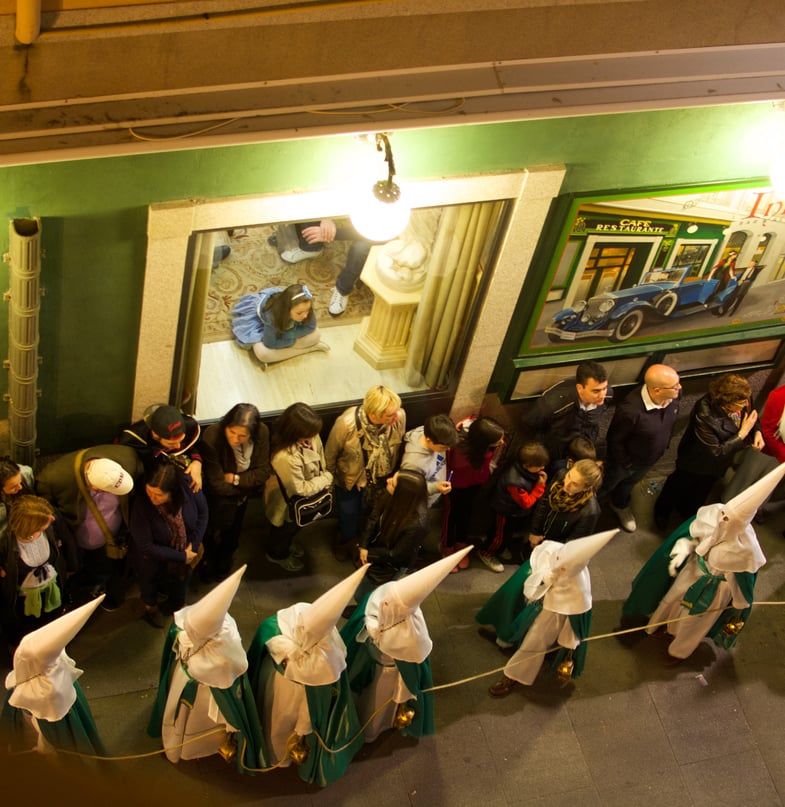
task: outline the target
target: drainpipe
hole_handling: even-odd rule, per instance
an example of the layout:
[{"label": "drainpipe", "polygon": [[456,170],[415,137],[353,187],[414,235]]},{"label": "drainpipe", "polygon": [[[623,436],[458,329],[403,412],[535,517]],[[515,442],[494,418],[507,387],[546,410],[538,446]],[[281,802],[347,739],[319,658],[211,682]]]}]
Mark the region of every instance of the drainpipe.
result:
[{"label": "drainpipe", "polygon": [[38,353],[39,331],[41,248],[41,223],[39,218],[11,220],[9,231],[9,252],[6,258],[9,264],[9,290],[4,297],[9,303],[8,321],[9,353],[4,365],[9,371],[7,400],[9,409],[9,436],[11,456],[18,463],[33,466],[35,461],[37,432],[36,428],[37,400],[40,393],[37,386],[39,360]]},{"label": "drainpipe", "polygon": [[18,42],[24,45],[29,45],[35,42],[40,33],[41,23],[41,0],[17,0],[16,11],[16,19],[15,36]]}]

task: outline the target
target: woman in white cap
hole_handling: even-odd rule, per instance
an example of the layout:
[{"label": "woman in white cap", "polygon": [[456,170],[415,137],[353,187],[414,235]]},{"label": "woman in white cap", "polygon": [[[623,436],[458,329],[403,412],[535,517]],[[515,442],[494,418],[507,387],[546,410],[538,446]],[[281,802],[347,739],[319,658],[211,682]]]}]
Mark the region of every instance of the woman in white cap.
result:
[{"label": "woman in white cap", "polygon": [[498,698],[508,696],[519,683],[528,686],[533,684],[547,654],[557,648],[549,665],[552,673],[565,663],[571,678],[578,678],[584,667],[587,647],[583,640],[589,635],[592,612],[591,584],[588,566],[590,559],[615,536],[617,529],[569,541],[566,545],[547,539],[536,546],[530,558],[489,600],[475,618],[482,626],[493,625],[495,636],[486,628],[479,629],[484,637],[493,639],[502,650],[517,648],[505,666],[503,676],[489,690],[490,696]]},{"label": "woman in white cap", "polygon": [[665,657],[666,665],[673,666],[690,656],[705,636],[726,650],[734,646],[751,610],[757,573],[766,561],[751,523],[755,513],[785,476],[785,465],[780,465],[744,491],[727,502],[703,506],[698,509],[696,516],[681,525],[643,567],[633,582],[630,596],[624,604],[623,613],[627,619],[637,615],[650,616],[647,633],[673,637]]},{"label": "woman in white cap", "polygon": [[14,737],[14,744],[23,737],[25,721],[30,721],[38,736],[37,751],[63,750],[94,755],[106,755],[105,750],[95,725],[91,711],[77,680],[83,673],[65,651],[65,647],[86,623],[103,598],[101,596],[25,636],[14,654],[12,671],[6,676],[5,687],[10,690],[3,707],[2,722],[9,736]]},{"label": "woman in white cap", "polygon": [[42,497],[27,495],[19,497],[10,511],[8,529],[0,538],[0,589],[2,593],[2,618],[3,632],[10,646],[14,648],[25,634],[58,616],[62,612],[63,588],[69,571],[75,569],[75,557],[66,558],[63,541],[55,528],[55,515],[52,506]]},{"label": "woman in white cap", "polygon": [[346,647],[335,626],[368,567],[364,566],[323,594],[311,604],[301,602],[280,610],[260,625],[248,650],[249,674],[272,763],[286,766],[297,761],[299,778],[325,786],[341,777],[363,743],[363,737],[346,675]]}]

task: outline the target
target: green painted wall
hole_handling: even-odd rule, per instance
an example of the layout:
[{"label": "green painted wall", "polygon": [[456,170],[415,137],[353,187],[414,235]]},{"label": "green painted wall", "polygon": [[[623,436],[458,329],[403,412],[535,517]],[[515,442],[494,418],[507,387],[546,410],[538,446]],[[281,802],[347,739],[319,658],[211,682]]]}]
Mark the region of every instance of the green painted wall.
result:
[{"label": "green painted wall", "polygon": [[[43,221],[43,286],[47,289],[41,308],[39,446],[45,454],[111,439],[130,413],[145,256],[147,206],[154,202],[197,197],[214,198],[340,186],[356,145],[352,137],[334,137],[243,146],[0,168],[0,208],[6,219],[38,215]],[[436,128],[395,133],[393,144],[399,176],[421,178],[517,170],[527,166],[560,163],[569,166],[563,190],[570,192],[687,184],[767,175],[766,133],[773,117],[771,104],[745,105]],[[0,306],[0,356],[7,355],[7,308]],[[0,249],[7,251],[7,226],[0,232]],[[7,287],[7,265],[2,265],[2,283]],[[7,378],[1,375],[0,392],[5,391]]]}]

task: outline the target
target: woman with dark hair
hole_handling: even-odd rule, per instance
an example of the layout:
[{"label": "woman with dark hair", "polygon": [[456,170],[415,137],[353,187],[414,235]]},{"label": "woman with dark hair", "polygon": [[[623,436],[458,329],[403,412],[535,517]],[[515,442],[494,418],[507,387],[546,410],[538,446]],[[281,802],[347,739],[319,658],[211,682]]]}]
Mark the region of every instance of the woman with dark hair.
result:
[{"label": "woman with dark hair", "polygon": [[361,531],[359,538],[359,562],[372,564],[355,595],[358,602],[372,589],[391,580],[400,578],[416,565],[418,552],[428,530],[427,485],[422,473],[414,469],[402,469],[387,480],[386,490],[380,494]]},{"label": "woman with dark hair", "polygon": [[203,473],[207,500],[209,507],[209,523],[204,542],[205,556],[200,568],[201,579],[205,582],[224,579],[231,571],[232,557],[238,546],[248,499],[262,495],[265,483],[270,474],[269,433],[267,426],[263,424],[257,407],[248,403],[238,403],[227,412],[220,421],[206,428],[202,436]]},{"label": "woman with dark hair", "polygon": [[167,612],[171,613],[183,607],[189,576],[201,555],[200,550],[208,519],[206,500],[202,491],[193,492],[180,468],[165,461],[150,467],[145,475],[144,493],[136,496],[132,509],[130,523],[130,554],[132,566],[137,573],[144,610],[143,618],[154,628],[164,627],[164,620],[158,605],[159,594],[163,596]]},{"label": "woman with dark hair", "polygon": [[304,284],[294,284],[284,288],[274,286],[240,298],[233,310],[232,330],[240,347],[252,350],[265,369],[268,364],[282,361],[306,353],[316,351],[329,351],[329,346],[321,341],[312,305],[312,294]]},{"label": "woman with dark hair", "polygon": [[295,496],[311,496],[331,486],[333,482],[333,476],[326,468],[323,445],[319,433],[322,427],[322,418],[306,403],[298,402],[288,406],[273,425],[271,444],[271,462],[274,475],[267,484],[266,512],[271,528],[266,558],[290,573],[302,570],[304,552],[301,546],[292,541],[298,528],[292,520],[287,500]]},{"label": "woman with dark hair", "polygon": [[[459,443],[447,453],[447,476],[451,483],[450,493],[444,499],[441,539],[441,555],[446,556],[474,542],[469,538],[475,531],[484,534],[492,517],[487,492],[483,489],[500,460],[505,444],[504,427],[492,417],[474,416],[463,419],[456,425],[459,435]],[[469,558],[467,554],[452,571],[469,568]],[[471,529],[478,524],[476,531]]]},{"label": "woman with dark hair", "polygon": [[0,460],[0,532],[7,523],[9,506],[18,496],[34,494],[34,480],[32,468],[25,465],[19,465],[8,456],[2,456]]},{"label": "woman with dark hair", "polygon": [[737,374],[725,374],[711,380],[707,394],[697,401],[691,413],[689,423],[679,443],[675,470],[667,479],[654,508],[655,521],[660,528],[666,528],[671,514],[675,510],[682,520],[693,516],[706,501],[714,485],[734,463],[737,454],[748,446],[760,451],[765,444],[756,412],[752,405],[751,388],[747,380]]},{"label": "woman with dark hair", "polygon": [[3,631],[10,649],[16,646],[24,635],[62,614],[63,590],[69,569],[75,569],[74,557],[66,559],[62,542],[55,527],[55,513],[49,502],[39,496],[23,495],[16,499],[8,517],[8,528],[0,536],[0,590],[2,594],[0,611]]}]

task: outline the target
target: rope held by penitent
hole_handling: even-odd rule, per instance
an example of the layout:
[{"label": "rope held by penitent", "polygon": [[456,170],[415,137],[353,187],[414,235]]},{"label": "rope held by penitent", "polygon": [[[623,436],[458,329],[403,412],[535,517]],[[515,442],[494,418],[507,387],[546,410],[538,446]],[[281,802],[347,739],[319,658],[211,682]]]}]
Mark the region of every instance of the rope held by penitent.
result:
[{"label": "rope held by penitent", "polygon": [[[226,733],[222,726],[192,737],[177,745],[139,754],[112,756],[95,755],[64,749],[55,749],[60,753],[83,758],[104,761],[121,761],[142,759],[155,756],[187,745],[218,733]],[[588,642],[615,637],[688,620],[709,613],[717,613],[727,610],[733,610],[731,606],[709,609],[701,614],[691,614],[655,623],[647,623],[640,626],[612,631],[607,633],[586,637],[582,642]],[[394,702],[390,697],[380,705],[348,742],[334,749],[328,747],[318,732],[312,732],[321,747],[326,753],[333,754],[340,753],[352,745],[364,732],[373,719],[390,704]],[[501,672],[505,669],[505,665],[464,678],[422,690],[423,694],[451,689]],[[272,766],[265,768],[251,768],[240,762],[243,770],[253,773],[262,773],[271,771],[282,766],[289,757],[285,756]],[[752,606],[785,606],[785,601],[755,601]],[[543,651],[532,651],[531,655],[540,655],[544,657],[560,649],[558,645]],[[245,743],[242,750],[244,757]],[[27,750],[18,754],[31,752]]]}]

